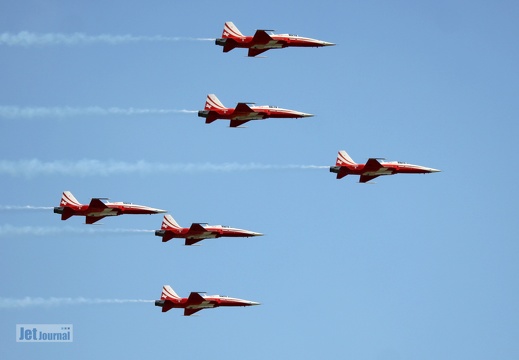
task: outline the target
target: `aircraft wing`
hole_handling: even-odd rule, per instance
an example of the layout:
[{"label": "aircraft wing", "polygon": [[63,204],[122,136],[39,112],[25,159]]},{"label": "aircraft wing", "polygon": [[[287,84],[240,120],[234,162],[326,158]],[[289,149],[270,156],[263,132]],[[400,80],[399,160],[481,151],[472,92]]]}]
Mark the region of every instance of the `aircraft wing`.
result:
[{"label": "aircraft wing", "polygon": [[205,299],[197,292],[191,292],[187,300],[187,303],[188,305],[199,304],[205,301]]},{"label": "aircraft wing", "polygon": [[203,309],[204,308],[191,309],[185,308],[184,311],[184,316],[189,316]]},{"label": "aircraft wing", "polygon": [[375,158],[369,158],[364,167],[364,171],[368,172],[375,171],[376,171],[383,167],[383,165]]},{"label": "aircraft wing", "polygon": [[86,216],[86,224],[93,224],[98,221],[105,217],[106,216],[101,216],[97,217],[93,216]]},{"label": "aircraft wing", "polygon": [[361,175],[360,178],[359,182],[361,183],[365,183],[381,175]]},{"label": "aircraft wing", "polygon": [[238,127],[251,120],[231,120],[230,123],[230,127]]},{"label": "aircraft wing", "polygon": [[201,224],[197,223],[193,223],[189,229],[187,235],[185,242],[185,245],[192,245],[196,243],[205,239],[204,235],[209,234],[212,232],[204,228]]},{"label": "aircraft wing", "polygon": [[191,234],[195,234],[204,233],[208,231],[203,227],[203,226],[198,223],[193,223],[189,229],[188,233]]},{"label": "aircraft wing", "polygon": [[101,201],[101,200],[97,198],[93,198],[90,203],[89,206],[89,207],[94,208],[107,208],[106,204]]},{"label": "aircraft wing", "polygon": [[249,48],[248,52],[248,56],[250,57],[254,57],[270,49],[266,48],[260,49],[253,48]]},{"label": "aircraft wing", "polygon": [[254,44],[255,43],[265,44],[267,43],[274,40],[265,30],[256,30],[252,40]]},{"label": "aircraft wing", "polygon": [[243,103],[242,102],[238,103],[234,110],[235,114],[236,112],[243,113],[252,113],[254,112],[247,103]]},{"label": "aircraft wing", "polygon": [[186,238],[185,243],[186,246],[192,245],[205,239],[203,238]]}]

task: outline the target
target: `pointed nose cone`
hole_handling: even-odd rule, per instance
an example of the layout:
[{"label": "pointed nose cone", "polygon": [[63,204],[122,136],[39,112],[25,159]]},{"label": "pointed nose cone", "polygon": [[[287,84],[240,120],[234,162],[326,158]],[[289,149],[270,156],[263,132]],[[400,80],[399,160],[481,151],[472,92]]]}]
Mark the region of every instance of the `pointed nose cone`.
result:
[{"label": "pointed nose cone", "polygon": [[250,232],[251,234],[251,236],[264,236],[264,234],[262,233],[254,232]]},{"label": "pointed nose cone", "polygon": [[306,117],[311,117],[315,116],[313,114],[305,113],[300,113],[301,117],[305,118]]},{"label": "pointed nose cone", "polygon": [[261,305],[261,303],[257,302],[249,301],[249,305],[252,306]]},{"label": "pointed nose cone", "polygon": [[440,172],[442,171],[437,169],[431,168],[429,168],[429,170],[431,173]]},{"label": "pointed nose cone", "polygon": [[157,209],[152,209],[156,212],[154,213],[167,213],[167,210]]},{"label": "pointed nose cone", "polygon": [[335,46],[336,44],[334,43],[323,41],[321,42],[322,46]]}]

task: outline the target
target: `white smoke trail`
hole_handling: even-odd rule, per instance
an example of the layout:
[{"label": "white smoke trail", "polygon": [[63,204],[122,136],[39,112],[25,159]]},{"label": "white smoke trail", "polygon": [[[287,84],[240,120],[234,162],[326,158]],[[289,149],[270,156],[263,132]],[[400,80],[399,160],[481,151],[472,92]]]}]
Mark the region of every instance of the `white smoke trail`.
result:
[{"label": "white smoke trail", "polygon": [[96,106],[80,108],[76,107],[28,107],[6,106],[0,106],[0,118],[6,118],[10,119],[21,118],[35,118],[48,117],[61,118],[79,116],[98,116],[117,115],[124,116],[147,115],[166,115],[182,113],[196,113],[198,110],[156,109],[130,108],[122,108],[114,107],[104,108]]},{"label": "white smoke trail", "polygon": [[290,170],[321,169],[328,168],[328,166],[308,165],[274,165],[254,163],[223,163],[219,164],[207,163],[192,164],[172,163],[157,163],[142,161],[133,162],[89,160],[82,160],[74,162],[64,161],[58,161],[44,162],[36,159],[15,161],[0,160],[0,175],[20,176],[31,177],[42,175],[79,176],[79,177],[98,176],[109,176],[119,174],[138,174],[142,175],[162,173],[189,173],[212,172],[262,171],[269,170]]},{"label": "white smoke trail", "polygon": [[111,304],[138,303],[151,303],[155,300],[131,299],[105,299],[93,298],[93,299],[81,297],[71,298],[62,298],[52,297],[48,298],[34,297],[26,297],[22,298],[0,298],[0,309],[18,308],[37,307],[54,307],[66,305],[88,305]]},{"label": "white smoke trail", "polygon": [[59,33],[34,33],[26,31],[16,33],[5,32],[0,35],[0,45],[29,47],[30,46],[46,46],[65,45],[69,46],[76,45],[104,44],[113,45],[146,42],[167,42],[190,41],[214,41],[214,38],[181,37],[153,36],[115,35],[106,34],[98,35],[87,35],[83,33],[73,33],[69,34]]},{"label": "white smoke trail", "polygon": [[52,207],[37,206],[27,205],[23,206],[9,205],[0,205],[0,211],[4,211],[21,210],[39,211],[44,210],[51,210],[54,208]]},{"label": "white smoke trail", "polygon": [[148,233],[153,233],[155,230],[139,229],[121,229],[117,228],[113,229],[107,229],[97,226],[72,227],[68,226],[62,227],[51,227],[29,226],[14,226],[7,224],[0,225],[0,238],[5,237],[28,236],[54,236],[87,235],[98,235],[107,234],[118,235],[116,234],[124,235]]}]

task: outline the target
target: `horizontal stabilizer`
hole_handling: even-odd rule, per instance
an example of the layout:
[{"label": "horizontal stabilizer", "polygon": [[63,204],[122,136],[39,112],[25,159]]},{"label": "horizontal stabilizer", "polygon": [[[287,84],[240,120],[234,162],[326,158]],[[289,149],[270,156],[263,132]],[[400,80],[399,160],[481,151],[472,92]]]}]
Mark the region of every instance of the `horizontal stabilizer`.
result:
[{"label": "horizontal stabilizer", "polygon": [[349,170],[346,166],[342,166],[341,168],[340,166],[339,173],[338,171],[336,179],[341,179],[346,176],[348,175],[348,170]]},{"label": "horizontal stabilizer", "polygon": [[61,220],[66,220],[75,214],[73,212],[70,208],[66,207],[64,209],[63,207],[62,217],[61,215]]},{"label": "horizontal stabilizer", "polygon": [[218,119],[216,115],[210,114],[211,115],[207,116],[205,123],[208,124],[209,124],[217,120]]},{"label": "horizontal stabilizer", "polygon": [[162,235],[162,242],[166,242],[174,238],[174,236],[172,232],[168,231],[166,232]]},{"label": "horizontal stabilizer", "polygon": [[237,41],[231,38],[226,38],[223,47],[223,52],[228,52],[236,48],[237,44],[238,44]]},{"label": "horizontal stabilizer", "polygon": [[165,300],[163,305],[162,308],[162,312],[166,312],[173,308],[174,307],[174,303],[170,301],[166,300]]}]

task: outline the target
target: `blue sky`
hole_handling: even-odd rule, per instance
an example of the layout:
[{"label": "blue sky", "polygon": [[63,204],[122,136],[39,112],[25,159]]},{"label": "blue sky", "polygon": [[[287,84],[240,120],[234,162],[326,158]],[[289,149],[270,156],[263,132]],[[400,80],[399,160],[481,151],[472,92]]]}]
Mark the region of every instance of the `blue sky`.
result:
[{"label": "blue sky", "polygon": [[[342,357],[359,359],[518,358],[519,251],[514,160],[518,152],[519,49],[517,45],[519,6],[514,1],[407,1],[277,2],[247,3],[231,1],[72,2],[59,0],[5,2],[0,5],[1,39],[24,31],[36,34],[66,34],[183,37],[179,40],[19,46],[0,43],[0,255],[0,299],[26,298],[157,299],[163,284],[170,284],[181,296],[199,290],[262,302],[260,307],[205,310],[196,317],[184,317],[175,309],[165,314],[149,303],[0,307],[0,353],[3,358],[98,357],[174,357],[233,359]],[[7,206],[57,206],[63,190],[70,190],[82,203],[99,196],[166,209],[184,227],[196,222],[229,225],[267,234],[260,238],[207,240],[198,247],[184,247],[179,240],[163,244],[152,233],[127,231],[159,229],[162,216],[124,216],[106,219],[90,230],[79,217],[63,222],[50,210],[7,210]],[[337,43],[336,47],[266,51],[267,58],[249,59],[241,48],[225,54],[211,42],[194,38],[219,38],[225,21],[233,21],[245,35],[263,27]],[[227,107],[245,100],[313,113],[315,118],[251,121],[246,129],[231,129],[222,121],[207,125],[193,113],[156,113],[160,110],[202,110],[207,93],[215,93]],[[325,169],[302,169],[288,165],[331,165],[342,148],[360,163],[373,156],[442,169],[438,174],[382,177],[373,185],[357,184],[358,176],[338,180]],[[73,344],[21,344],[14,341],[16,323],[61,323],[74,325]],[[83,109],[79,114],[64,116],[6,116],[11,108]],[[153,109],[149,114],[97,114],[85,108]],[[128,170],[136,162],[150,170]]]}]

